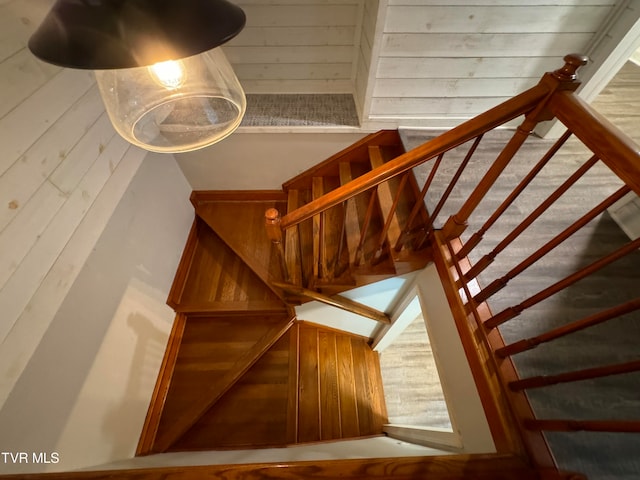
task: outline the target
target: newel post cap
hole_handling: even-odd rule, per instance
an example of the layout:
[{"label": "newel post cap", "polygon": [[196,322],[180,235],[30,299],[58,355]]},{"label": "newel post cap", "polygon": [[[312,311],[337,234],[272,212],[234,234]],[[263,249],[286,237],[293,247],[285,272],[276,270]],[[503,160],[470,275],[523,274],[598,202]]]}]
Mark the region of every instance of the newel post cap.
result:
[{"label": "newel post cap", "polygon": [[578,68],[587,64],[589,59],[586,55],[584,55],[573,53],[574,54],[569,54],[564,57],[565,65],[561,68],[553,72],[553,76],[562,81],[575,81],[577,78],[577,72]]}]

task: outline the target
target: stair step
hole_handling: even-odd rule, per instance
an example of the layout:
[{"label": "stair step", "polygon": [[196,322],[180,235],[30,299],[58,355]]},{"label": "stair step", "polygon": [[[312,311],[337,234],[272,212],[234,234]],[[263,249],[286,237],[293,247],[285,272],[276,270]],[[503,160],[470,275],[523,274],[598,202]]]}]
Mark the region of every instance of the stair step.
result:
[{"label": "stair step", "polygon": [[287,331],[294,321],[283,315],[246,315],[237,315],[188,317],[174,366],[154,441],[150,451],[155,452],[167,451],[197,423],[245,374]]},{"label": "stair step", "polygon": [[353,165],[361,164],[366,167],[369,167],[368,145],[401,145],[402,141],[397,130],[382,130],[366,136],[357,142],[338,152],[322,162],[312,167],[289,180],[282,185],[285,192],[292,188],[303,189],[311,189],[312,177],[339,176],[338,163],[345,161]]},{"label": "stair step", "polygon": [[302,323],[300,331],[299,442],[311,442],[379,434],[387,418],[382,387],[378,382],[379,376],[378,354],[372,351],[363,338],[341,333],[311,324]]},{"label": "stair step", "polygon": [[286,305],[261,278],[254,273],[243,261],[200,217],[196,216],[185,247],[167,302],[176,312],[244,311],[249,310],[286,310]]}]

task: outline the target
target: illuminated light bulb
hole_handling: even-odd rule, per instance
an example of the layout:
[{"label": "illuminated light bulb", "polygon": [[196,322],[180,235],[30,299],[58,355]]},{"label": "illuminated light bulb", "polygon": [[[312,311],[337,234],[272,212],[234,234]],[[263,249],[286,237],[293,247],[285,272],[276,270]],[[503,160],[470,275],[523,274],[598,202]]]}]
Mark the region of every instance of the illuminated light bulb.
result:
[{"label": "illuminated light bulb", "polygon": [[159,62],[147,68],[151,73],[153,78],[162,86],[170,90],[174,90],[183,85],[185,72],[181,61],[168,60],[170,61]]},{"label": "illuminated light bulb", "polygon": [[133,68],[96,70],[96,79],[108,114],[117,132],[129,142],[151,151],[166,153],[184,152],[199,149],[221,140],[230,134],[239,126],[246,109],[246,100],[243,89],[220,47],[212,50],[176,61],[161,62],[153,65]]}]

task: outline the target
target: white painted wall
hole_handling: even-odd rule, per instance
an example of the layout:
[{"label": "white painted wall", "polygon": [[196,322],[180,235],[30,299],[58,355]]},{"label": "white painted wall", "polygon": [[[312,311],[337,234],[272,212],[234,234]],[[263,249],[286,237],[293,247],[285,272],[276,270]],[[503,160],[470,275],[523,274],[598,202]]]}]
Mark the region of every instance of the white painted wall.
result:
[{"label": "white painted wall", "polygon": [[90,470],[108,470],[130,468],[144,468],[186,466],[284,462],[303,461],[391,457],[439,455],[448,455],[452,452],[422,446],[384,437],[374,437],[365,439],[337,441],[295,446],[284,448],[273,448],[248,450],[167,453],[135,458],[127,461],[97,466]]},{"label": "white painted wall", "polygon": [[55,310],[33,353],[0,412],[0,452],[58,452],[60,463],[51,465],[1,465],[3,473],[51,470],[68,470],[133,457],[174,316],[165,302],[193,217],[193,210],[188,199],[191,190],[172,156],[148,154],[122,196],[96,242],[88,246],[89,254]]},{"label": "white painted wall", "polygon": [[[121,139],[109,124],[91,72],[61,69],[38,61],[26,49],[27,40],[52,2],[41,0],[0,0],[0,452],[61,453],[58,468],[70,468],[131,456],[144,417],[172,314],[164,304],[193,214],[188,202],[190,189],[172,157],[151,156]],[[2,463],[0,473],[23,469],[42,470],[44,465],[12,466]]]},{"label": "white painted wall", "polygon": [[632,55],[631,54],[630,60],[637,64],[638,65],[640,65],[640,48],[636,49]]},{"label": "white painted wall", "polygon": [[4,403],[52,320],[144,155],[142,151],[131,147],[116,135],[106,119],[91,72],[65,70],[38,62],[25,48],[28,37],[43,15],[48,2],[32,0],[0,2],[0,153],[0,338],[0,408]]},{"label": "white painted wall", "polygon": [[281,189],[282,183],[361,139],[365,134],[360,132],[340,133],[243,133],[233,134],[220,142],[205,149],[176,155],[177,160],[185,176],[194,190],[205,189],[224,190]]}]

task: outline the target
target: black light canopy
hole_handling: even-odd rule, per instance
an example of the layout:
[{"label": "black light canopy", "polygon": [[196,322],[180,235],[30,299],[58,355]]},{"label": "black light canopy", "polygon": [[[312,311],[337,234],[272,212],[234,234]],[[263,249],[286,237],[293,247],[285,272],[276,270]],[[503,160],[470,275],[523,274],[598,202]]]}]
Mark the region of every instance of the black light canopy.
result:
[{"label": "black light canopy", "polygon": [[64,67],[95,70],[128,68],[149,65],[159,62],[192,56],[212,49],[223,44],[238,34],[245,25],[246,17],[241,8],[225,0],[58,0],[29,41],[29,49],[41,60]]}]

